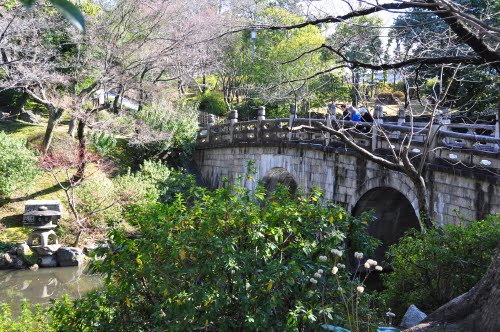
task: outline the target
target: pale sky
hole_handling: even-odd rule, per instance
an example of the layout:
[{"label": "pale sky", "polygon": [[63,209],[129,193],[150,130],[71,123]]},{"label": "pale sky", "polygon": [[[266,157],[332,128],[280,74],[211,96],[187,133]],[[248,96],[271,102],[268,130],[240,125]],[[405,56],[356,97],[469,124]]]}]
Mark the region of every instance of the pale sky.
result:
[{"label": "pale sky", "polygon": [[[306,0],[301,3],[307,15],[320,17],[329,16],[327,15],[336,16],[343,15],[349,12],[350,10],[348,3],[355,9],[361,6],[365,7],[371,4],[393,2],[397,2],[398,0],[393,1],[387,0],[360,0],[362,1],[354,0]],[[381,11],[374,15],[376,15],[382,18],[384,26],[388,27],[392,25],[393,21],[397,14],[386,11]],[[381,29],[381,35],[388,35],[388,29]],[[381,39],[384,46],[387,42],[387,38],[382,37]],[[327,30],[327,33],[333,33],[333,30]]]},{"label": "pale sky", "polygon": [[[308,13],[313,15],[322,16],[330,15],[334,16],[341,15],[345,14],[350,11],[349,5],[347,3],[349,2],[354,9],[360,6],[366,6],[369,4],[378,4],[390,2],[394,2],[395,1],[383,0],[365,0],[361,1],[355,0],[306,0],[302,2],[302,4]],[[386,26],[392,25],[393,18],[397,15],[386,11],[382,11],[376,14],[382,18]]]}]

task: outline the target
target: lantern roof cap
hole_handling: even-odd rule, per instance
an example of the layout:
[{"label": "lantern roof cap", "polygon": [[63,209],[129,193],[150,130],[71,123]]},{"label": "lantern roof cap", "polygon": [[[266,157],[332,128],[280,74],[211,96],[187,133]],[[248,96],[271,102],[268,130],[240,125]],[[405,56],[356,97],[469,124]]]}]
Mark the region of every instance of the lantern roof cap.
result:
[{"label": "lantern roof cap", "polygon": [[38,208],[38,210],[28,212],[23,215],[28,216],[61,216],[61,212],[60,211],[52,210],[48,210],[48,208],[46,206],[42,206]]}]

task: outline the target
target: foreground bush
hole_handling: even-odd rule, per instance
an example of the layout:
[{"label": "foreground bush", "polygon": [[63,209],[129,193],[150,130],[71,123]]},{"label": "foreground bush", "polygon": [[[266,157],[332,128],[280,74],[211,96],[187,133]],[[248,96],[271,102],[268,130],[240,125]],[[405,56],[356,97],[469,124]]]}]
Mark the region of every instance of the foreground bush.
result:
[{"label": "foreground bush", "polygon": [[16,190],[24,187],[29,184],[31,184],[38,173],[37,160],[34,152],[27,148],[25,140],[12,137],[0,131],[0,198],[7,197]]},{"label": "foreground bush", "polygon": [[58,331],[53,328],[49,322],[49,318],[46,312],[42,309],[40,305],[31,306],[28,302],[24,301],[21,305],[21,312],[18,318],[14,319],[12,316],[11,308],[6,304],[0,302],[0,331],[5,332],[47,332]]},{"label": "foreground bush", "polygon": [[255,193],[241,187],[230,187],[211,192],[200,189],[192,190],[187,199],[179,195],[171,205],[159,204],[135,208],[129,215],[129,221],[138,227],[141,236],[131,239],[118,229],[110,233],[115,247],[105,253],[107,258],[95,267],[106,274],[107,285],[102,293],[95,293],[71,305],[58,303],[54,308],[54,323],[63,322],[67,331],[165,331],[205,329],[210,330],[295,330],[317,329],[323,323],[348,326],[346,308],[352,310],[356,305],[360,322],[371,314],[367,307],[368,296],[359,291],[359,280],[351,281],[346,268],[342,263],[345,235],[349,224],[356,222],[339,207],[319,204],[320,196],[318,192],[292,199],[286,190],[280,189],[268,197],[260,186]]},{"label": "foreground bush", "polygon": [[483,275],[491,262],[495,248],[500,244],[500,216],[494,216],[482,221],[471,221],[464,225],[446,225],[442,228],[428,230],[425,234],[415,231],[402,238],[399,243],[391,247],[388,254],[392,259],[393,272],[385,277],[384,284],[387,289],[384,294],[387,298],[388,303],[400,317],[408,307],[412,304],[429,313],[473,287]]}]

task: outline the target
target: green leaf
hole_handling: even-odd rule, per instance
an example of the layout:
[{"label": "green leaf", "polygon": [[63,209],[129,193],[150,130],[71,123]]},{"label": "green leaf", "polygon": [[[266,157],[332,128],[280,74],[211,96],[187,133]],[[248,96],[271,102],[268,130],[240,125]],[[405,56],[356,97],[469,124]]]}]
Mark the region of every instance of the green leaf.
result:
[{"label": "green leaf", "polygon": [[[85,32],[85,20],[81,12],[78,7],[77,7],[72,3],[66,0],[49,0],[63,16],[67,19],[78,29],[83,32]],[[25,1],[32,1],[30,0],[22,0]]]},{"label": "green leaf", "polygon": [[21,0],[21,1],[25,7],[30,8],[33,4],[36,1],[34,0]]}]

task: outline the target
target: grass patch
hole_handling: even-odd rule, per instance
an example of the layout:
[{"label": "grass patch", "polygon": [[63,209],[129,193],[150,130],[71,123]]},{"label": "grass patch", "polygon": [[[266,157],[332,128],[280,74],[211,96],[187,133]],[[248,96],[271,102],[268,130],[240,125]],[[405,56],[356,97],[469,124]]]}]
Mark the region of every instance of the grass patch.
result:
[{"label": "grass patch", "polygon": [[[32,229],[22,227],[22,218],[24,211],[25,202],[28,200],[60,200],[63,210],[63,215],[60,221],[60,226],[56,230],[60,242],[69,244],[75,240],[77,229],[67,203],[65,193],[59,186],[53,177],[49,172],[41,172],[41,174],[28,186],[19,190],[12,195],[10,199],[0,199],[0,243],[14,243],[27,240]],[[0,122],[0,130],[16,137],[26,139],[30,145],[35,147],[39,146],[45,133],[46,125],[46,119],[43,119],[40,124],[36,125],[19,121],[7,122]],[[125,139],[120,139],[110,158],[122,167],[126,168],[132,165],[133,159],[128,154],[127,147]],[[60,124],[54,131],[53,145],[63,141],[72,140],[67,133],[68,129],[68,125]],[[88,167],[88,174],[98,172],[91,163]],[[62,173],[58,175],[61,181],[66,180],[66,175]],[[106,234],[95,234],[92,236],[103,237]],[[82,237],[82,242],[85,241],[85,233]],[[63,120],[69,120],[69,117]]]},{"label": "grass patch", "polygon": [[0,235],[0,244],[4,243],[3,244],[2,247],[3,246],[9,243],[15,243],[25,241],[28,239],[29,235],[32,231],[30,228],[20,227],[8,227],[10,228],[6,228],[2,229],[2,231]]}]

